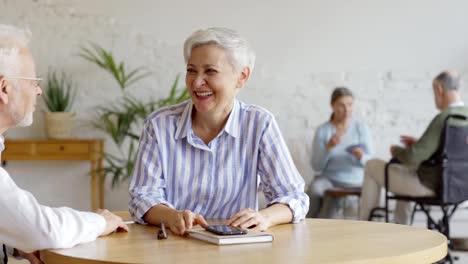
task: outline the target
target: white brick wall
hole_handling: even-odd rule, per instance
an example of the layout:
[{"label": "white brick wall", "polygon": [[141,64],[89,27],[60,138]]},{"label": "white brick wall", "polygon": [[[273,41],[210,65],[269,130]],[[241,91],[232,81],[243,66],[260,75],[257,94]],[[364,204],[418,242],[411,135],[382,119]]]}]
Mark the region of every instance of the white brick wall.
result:
[{"label": "white brick wall", "polygon": [[[119,94],[118,88],[107,74],[76,56],[80,45],[92,40],[113,50],[116,56],[132,67],[144,65],[154,72],[153,76],[131,88],[131,92],[142,99],[151,96],[157,98],[166,94],[177,73],[184,73],[182,54],[183,40],[197,28],[212,26],[225,26],[235,28],[248,38],[257,52],[257,64],[250,81],[239,97],[248,102],[264,106],[275,114],[282,130],[289,143],[301,170],[307,171],[311,142],[315,128],[330,116],[329,97],[334,86],[347,85],[357,96],[355,115],[367,121],[371,129],[378,157],[388,158],[389,145],[398,143],[398,136],[403,133],[419,136],[435,113],[431,90],[431,78],[442,69],[454,68],[466,73],[468,58],[468,37],[466,33],[468,1],[405,0],[383,1],[362,0],[350,1],[300,0],[292,1],[248,1],[222,2],[211,0],[198,1],[126,0],[0,0],[1,22],[29,26],[34,36],[31,46],[41,74],[45,74],[50,66],[72,73],[79,88],[78,102],[75,108],[80,129],[76,137],[94,137],[103,135],[86,125],[96,106],[115,100]],[[89,181],[87,164],[55,162],[46,165],[42,162],[11,162],[8,169],[19,185],[33,192],[41,202],[53,205],[66,205],[89,210]],[[35,124],[27,129],[12,129],[6,135],[11,138],[38,137],[44,136],[41,111],[37,111]],[[127,208],[126,188],[125,183],[120,189],[107,192],[106,206],[114,210]],[[310,172],[303,175],[310,180]],[[462,95],[466,99],[466,89]]]}]

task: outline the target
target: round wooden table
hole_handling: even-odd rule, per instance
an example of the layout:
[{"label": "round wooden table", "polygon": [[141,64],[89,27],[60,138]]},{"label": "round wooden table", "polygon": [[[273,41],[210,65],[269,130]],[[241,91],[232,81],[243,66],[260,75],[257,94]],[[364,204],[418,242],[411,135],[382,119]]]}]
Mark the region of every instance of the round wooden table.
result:
[{"label": "round wooden table", "polygon": [[72,264],[79,263],[184,263],[285,263],[377,263],[381,264],[390,263],[433,263],[445,257],[447,250],[447,239],[439,233],[425,229],[401,225],[373,222],[319,219],[308,219],[297,224],[289,224],[277,226],[267,230],[274,235],[274,241],[270,243],[265,243],[219,246],[210,244],[190,238],[176,236],[169,232],[169,238],[165,240],[156,240],[158,227],[131,224],[129,233],[115,233],[106,237],[98,238],[95,242],[79,245],[71,249],[55,250],[46,250],[41,252],[42,258],[46,264],[62,263]]}]

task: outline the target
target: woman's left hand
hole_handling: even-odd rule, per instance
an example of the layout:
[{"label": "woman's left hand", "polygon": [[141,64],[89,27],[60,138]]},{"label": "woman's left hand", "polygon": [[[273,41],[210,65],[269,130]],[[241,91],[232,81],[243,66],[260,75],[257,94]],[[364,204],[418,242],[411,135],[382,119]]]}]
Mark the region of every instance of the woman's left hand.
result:
[{"label": "woman's left hand", "polygon": [[362,148],[358,147],[357,147],[353,149],[351,153],[351,154],[359,160],[361,160],[364,154],[364,150]]},{"label": "woman's left hand", "polygon": [[242,210],[229,219],[227,224],[244,229],[250,228],[254,230],[263,231],[267,230],[271,225],[270,223],[262,213],[249,208]]}]

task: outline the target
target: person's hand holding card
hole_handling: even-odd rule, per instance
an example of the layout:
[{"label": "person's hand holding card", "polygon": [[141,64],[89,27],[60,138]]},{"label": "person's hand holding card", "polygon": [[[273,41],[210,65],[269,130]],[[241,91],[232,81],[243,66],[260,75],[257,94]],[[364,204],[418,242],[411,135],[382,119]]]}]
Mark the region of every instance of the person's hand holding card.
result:
[{"label": "person's hand holding card", "polygon": [[361,160],[362,156],[364,155],[366,151],[366,147],[362,144],[353,144],[355,145],[351,145],[346,148],[346,151],[353,155],[355,157],[359,160]]}]

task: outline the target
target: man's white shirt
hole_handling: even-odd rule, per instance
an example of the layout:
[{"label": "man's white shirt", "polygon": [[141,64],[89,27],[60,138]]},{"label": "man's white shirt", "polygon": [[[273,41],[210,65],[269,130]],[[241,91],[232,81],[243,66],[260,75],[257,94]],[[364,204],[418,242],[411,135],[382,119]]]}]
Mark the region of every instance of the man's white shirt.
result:
[{"label": "man's white shirt", "polygon": [[[78,244],[94,241],[98,236],[104,232],[106,224],[104,217],[98,214],[89,212],[81,212],[67,207],[53,208],[39,204],[32,194],[20,188],[15,184],[6,170],[0,167],[0,244],[5,244],[11,247],[17,248],[27,252],[49,248],[67,248],[72,247]],[[3,137],[0,135],[0,149],[3,149]]]}]

